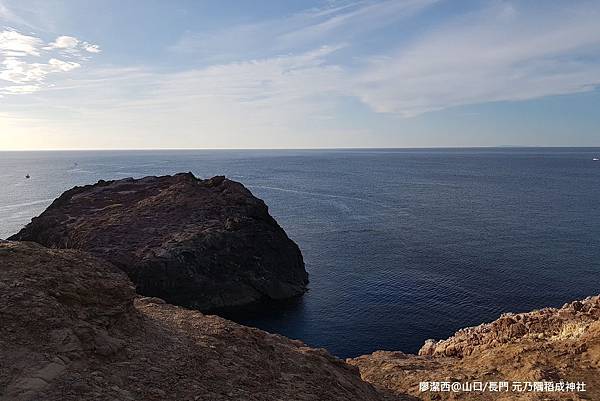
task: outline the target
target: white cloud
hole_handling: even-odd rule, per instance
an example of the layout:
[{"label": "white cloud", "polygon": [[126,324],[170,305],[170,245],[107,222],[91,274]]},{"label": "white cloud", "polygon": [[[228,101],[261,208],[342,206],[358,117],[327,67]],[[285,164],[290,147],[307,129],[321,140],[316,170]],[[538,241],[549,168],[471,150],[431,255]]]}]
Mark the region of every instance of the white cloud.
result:
[{"label": "white cloud", "polygon": [[79,63],[75,62],[69,62],[60,60],[53,58],[51,58],[48,63],[51,72],[60,72],[58,71],[66,72],[80,67],[81,65]]},{"label": "white cloud", "polygon": [[77,38],[70,36],[58,36],[54,42],[50,43],[48,47],[52,49],[76,49],[78,46],[80,42]]},{"label": "white cloud", "polygon": [[83,49],[88,52],[91,53],[100,53],[101,51],[100,47],[96,44],[91,44],[87,42],[83,42],[82,45]]},{"label": "white cloud", "polygon": [[9,57],[2,61],[3,68],[0,72],[0,79],[18,84],[25,83],[34,83],[38,84],[42,83],[47,75],[53,73],[70,71],[80,67],[80,63],[63,61],[53,58],[46,63],[30,63],[14,57]]},{"label": "white cloud", "polygon": [[[81,67],[80,62],[88,59],[80,54],[80,49],[94,48],[98,47],[71,36],[60,36],[46,47],[43,40],[37,37],[23,34],[12,29],[0,31],[0,82],[5,81],[15,85],[4,86],[0,85],[0,94],[16,94],[33,93],[44,87],[47,77],[52,74],[65,73]],[[67,61],[57,58],[64,54],[72,60]]]},{"label": "white cloud", "polygon": [[49,43],[45,49],[55,49],[69,53],[80,53],[81,51],[85,51],[91,53],[100,53],[101,51],[100,47],[96,44],[94,44],[84,41],[80,41],[78,38],[70,36],[58,36],[54,42]]},{"label": "white cloud", "polygon": [[40,48],[43,43],[42,40],[36,37],[22,34],[14,30],[6,29],[8,30],[0,31],[0,55],[15,57],[16,56],[25,56],[29,55],[36,56],[40,56]]},{"label": "white cloud", "polygon": [[40,82],[47,73],[45,70],[43,65],[39,63],[28,63],[17,58],[12,57],[2,60],[3,69],[0,72],[0,79],[14,83]]},{"label": "white cloud", "polygon": [[20,85],[16,86],[10,86],[4,87],[0,89],[0,93],[7,94],[27,94],[36,92],[41,88],[37,85]]}]

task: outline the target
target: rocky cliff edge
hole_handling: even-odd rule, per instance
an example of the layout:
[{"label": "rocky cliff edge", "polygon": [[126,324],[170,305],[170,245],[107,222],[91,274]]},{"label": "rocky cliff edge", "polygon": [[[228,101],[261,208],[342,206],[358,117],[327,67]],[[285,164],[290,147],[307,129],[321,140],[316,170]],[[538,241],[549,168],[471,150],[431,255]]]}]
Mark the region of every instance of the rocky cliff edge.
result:
[{"label": "rocky cliff edge", "polygon": [[[417,355],[383,351],[347,360],[359,368],[364,379],[380,387],[402,393],[408,393],[429,400],[600,400],[600,295],[565,304],[562,308],[547,308],[526,313],[506,313],[493,322],[460,330],[450,338],[440,341],[428,340]],[[509,391],[496,392],[492,391],[479,392],[473,391],[446,392],[425,390],[419,386],[424,382],[494,383],[509,382]],[[584,383],[585,387],[578,386],[574,391],[545,390],[541,391],[519,391],[526,386],[530,389],[536,382],[561,383]]]}]

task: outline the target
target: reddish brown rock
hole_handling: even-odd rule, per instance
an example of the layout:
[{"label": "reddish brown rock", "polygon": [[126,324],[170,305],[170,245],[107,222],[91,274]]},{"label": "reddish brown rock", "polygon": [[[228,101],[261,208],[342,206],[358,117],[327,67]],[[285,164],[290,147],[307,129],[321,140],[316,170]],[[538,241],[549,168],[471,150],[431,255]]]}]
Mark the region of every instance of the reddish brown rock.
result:
[{"label": "reddish brown rock", "polygon": [[136,285],[139,293],[163,298],[172,303],[196,308],[205,311],[262,301],[288,298],[302,294],[306,289],[308,278],[299,248],[269,214],[265,203],[251,194],[243,185],[220,176],[205,180],[195,178],[191,173],[168,176],[112,181],[101,181],[94,185],[73,188],[62,195],[11,240],[34,241],[51,248],[70,248],[88,251],[112,263],[126,272]]},{"label": "reddish brown rock", "polygon": [[[364,379],[378,386],[401,393],[408,393],[428,400],[600,400],[600,295],[567,304],[560,309],[548,308],[527,313],[505,314],[495,321],[477,326],[460,330],[453,337],[440,341],[428,340],[417,355],[380,351],[347,361],[359,368]],[[538,382],[542,381],[586,383],[586,391],[574,392],[469,392],[419,392],[419,382],[457,381],[462,383],[476,381],[491,382],[509,381],[512,387],[513,382]]]},{"label": "reddish brown rock", "polygon": [[600,296],[596,296],[566,304],[560,309],[548,308],[527,313],[514,314],[510,313],[505,314],[493,322],[460,330],[448,339],[439,341],[428,340],[419,352],[419,355],[446,356],[465,356],[502,344],[512,343],[531,338],[540,339],[558,337],[585,331],[589,325],[600,320]]},{"label": "reddish brown rock", "polygon": [[330,355],[325,350],[309,348],[301,342],[239,325],[218,317],[170,305],[157,298],[138,298],[130,281],[121,271],[102,260],[81,251],[50,249],[28,242],[0,242],[0,383],[0,400],[46,401],[105,400],[207,401],[240,400],[254,401],[287,400],[293,401],[402,400],[403,396],[387,395],[361,380],[357,369]]}]

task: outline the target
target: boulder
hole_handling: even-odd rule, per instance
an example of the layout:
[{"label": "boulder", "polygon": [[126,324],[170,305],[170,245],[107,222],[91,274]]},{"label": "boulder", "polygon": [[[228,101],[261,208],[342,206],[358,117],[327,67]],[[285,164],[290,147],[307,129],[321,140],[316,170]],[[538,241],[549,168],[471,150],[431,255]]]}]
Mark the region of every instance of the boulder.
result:
[{"label": "boulder", "polygon": [[10,240],[33,241],[52,248],[69,248],[87,251],[110,262],[124,271],[134,282],[140,294],[162,298],[172,303],[207,311],[228,307],[234,307],[266,300],[276,300],[294,297],[305,292],[308,278],[299,248],[269,214],[267,206],[240,183],[219,176],[204,180],[197,179],[191,172],[169,176],[104,181],[66,191],[43,212]]}]

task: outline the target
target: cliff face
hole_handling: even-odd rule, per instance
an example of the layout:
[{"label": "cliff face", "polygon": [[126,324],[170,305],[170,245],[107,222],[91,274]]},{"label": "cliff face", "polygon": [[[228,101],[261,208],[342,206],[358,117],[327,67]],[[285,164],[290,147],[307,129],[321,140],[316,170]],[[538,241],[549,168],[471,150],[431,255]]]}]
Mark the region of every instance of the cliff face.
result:
[{"label": "cliff face", "polygon": [[[347,361],[359,368],[364,379],[379,386],[402,393],[409,393],[424,399],[497,400],[600,400],[600,295],[567,304],[560,309],[548,308],[527,313],[505,314],[494,322],[460,330],[454,336],[442,341],[427,341],[419,352],[419,356],[393,352],[381,351]],[[511,392],[461,392],[460,393],[419,391],[419,383],[427,381],[471,382],[476,381],[491,382],[510,381]],[[582,382],[586,384],[585,392],[522,392],[512,391],[512,382],[561,381],[567,382]]]},{"label": "cliff face", "polygon": [[50,249],[32,243],[0,242],[0,382],[0,400],[203,400],[208,401],[231,400],[356,400],[377,401],[406,399],[399,396],[387,396],[360,379],[357,369],[321,350],[307,347],[303,343],[236,324],[220,318],[170,305],[157,298],[140,298],[135,294],[133,285],[121,271],[110,264],[81,251]]},{"label": "cliff face", "polygon": [[205,311],[226,307],[242,305],[262,300],[289,298],[305,292],[308,279],[300,250],[271,216],[263,201],[253,196],[242,184],[220,177],[201,181],[189,173],[169,176],[109,181],[71,189],[63,194],[11,240],[33,241],[52,248],[70,248],[84,250],[111,262],[126,272],[136,285],[139,293],[163,298],[174,304],[193,307]]}]

